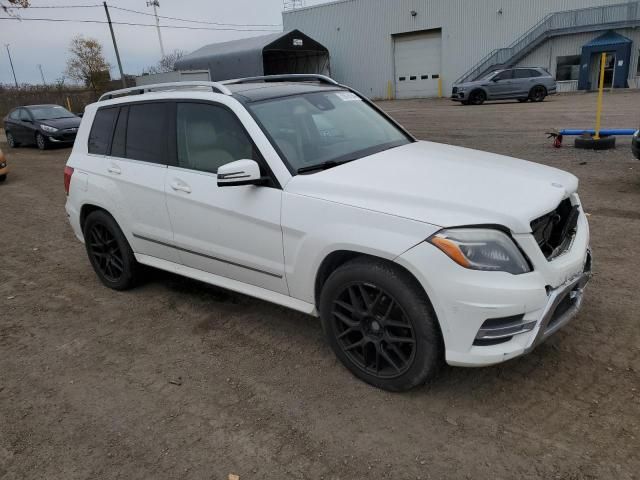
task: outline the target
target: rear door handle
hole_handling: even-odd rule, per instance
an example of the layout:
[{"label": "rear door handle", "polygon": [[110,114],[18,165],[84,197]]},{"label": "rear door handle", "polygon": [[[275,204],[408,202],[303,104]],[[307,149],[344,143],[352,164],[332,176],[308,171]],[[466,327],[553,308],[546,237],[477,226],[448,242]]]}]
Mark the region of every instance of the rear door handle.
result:
[{"label": "rear door handle", "polygon": [[185,193],[191,193],[191,189],[189,186],[182,182],[178,181],[174,181],[170,183],[170,187],[175,191],[181,191]]},{"label": "rear door handle", "polygon": [[121,170],[119,167],[115,166],[112,166],[108,167],[108,172],[113,174],[117,174],[117,175],[121,174]]}]

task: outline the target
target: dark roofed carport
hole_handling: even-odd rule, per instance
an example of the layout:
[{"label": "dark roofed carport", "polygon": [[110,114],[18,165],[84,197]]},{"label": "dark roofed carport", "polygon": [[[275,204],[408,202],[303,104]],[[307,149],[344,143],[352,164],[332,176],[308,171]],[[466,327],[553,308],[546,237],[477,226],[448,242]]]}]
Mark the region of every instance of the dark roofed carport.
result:
[{"label": "dark roofed carport", "polygon": [[298,30],[291,31],[208,45],[183,57],[175,63],[176,70],[191,70],[206,69],[210,71],[211,80],[216,81],[255,76],[281,74],[309,73],[330,75],[329,51],[322,45]]},{"label": "dark roofed carport", "polygon": [[631,48],[633,43],[630,39],[619,34],[613,31],[609,31],[604,34],[593,39],[582,47],[581,66],[578,89],[581,90],[594,90],[598,88],[598,74],[600,63],[600,57],[601,53],[607,53],[614,63],[613,64],[611,84],[612,88],[626,88],[629,69],[629,64],[631,57]]}]

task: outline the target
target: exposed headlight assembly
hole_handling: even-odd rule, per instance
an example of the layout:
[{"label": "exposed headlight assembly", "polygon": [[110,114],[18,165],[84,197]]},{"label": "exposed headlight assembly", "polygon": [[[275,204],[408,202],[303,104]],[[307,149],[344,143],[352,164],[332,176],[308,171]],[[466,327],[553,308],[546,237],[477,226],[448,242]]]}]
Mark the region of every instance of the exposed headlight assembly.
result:
[{"label": "exposed headlight assembly", "polygon": [[490,229],[462,228],[458,229],[449,229],[441,230],[426,240],[444,253],[461,266],[469,269],[487,271],[501,271],[513,274],[529,273],[531,269],[526,259],[510,237],[502,231]]},{"label": "exposed headlight assembly", "polygon": [[54,133],[58,131],[58,129],[54,127],[47,125],[41,124],[40,127],[43,131],[51,133]]}]

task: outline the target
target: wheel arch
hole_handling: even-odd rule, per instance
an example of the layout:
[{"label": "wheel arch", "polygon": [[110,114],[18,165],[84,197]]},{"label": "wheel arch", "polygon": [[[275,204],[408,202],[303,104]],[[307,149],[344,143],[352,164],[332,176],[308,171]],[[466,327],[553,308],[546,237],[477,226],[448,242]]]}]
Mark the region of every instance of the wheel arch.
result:
[{"label": "wheel arch", "polygon": [[85,203],[87,204],[83,204],[80,210],[80,218],[79,218],[81,230],[84,232],[84,226],[87,219],[89,215],[95,211],[103,211],[110,216],[115,219],[111,213],[104,207],[89,203]]},{"label": "wheel arch", "polygon": [[369,258],[376,261],[387,263],[400,270],[404,271],[411,279],[425,296],[425,297],[433,307],[430,297],[415,275],[408,269],[404,265],[382,257],[352,250],[337,250],[327,254],[320,264],[315,275],[314,290],[314,299],[316,307],[319,308],[319,302],[322,289],[326,281],[333,272],[340,267],[348,262],[357,258]]}]

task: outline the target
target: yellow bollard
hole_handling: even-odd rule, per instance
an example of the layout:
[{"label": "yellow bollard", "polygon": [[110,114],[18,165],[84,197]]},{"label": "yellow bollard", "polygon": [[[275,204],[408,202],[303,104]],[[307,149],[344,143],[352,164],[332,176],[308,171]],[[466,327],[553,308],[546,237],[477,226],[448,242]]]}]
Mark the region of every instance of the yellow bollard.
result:
[{"label": "yellow bollard", "polygon": [[387,100],[393,100],[393,96],[392,83],[391,81],[388,81],[387,90]]},{"label": "yellow bollard", "polygon": [[71,102],[70,103],[70,98],[67,96],[66,98],[68,110],[71,111],[72,111]]},{"label": "yellow bollard", "polygon": [[438,79],[438,97],[441,98],[442,98],[443,90],[442,78],[440,76]]},{"label": "yellow bollard", "polygon": [[601,119],[603,99],[604,81],[605,68],[607,55],[604,51],[601,56],[601,60],[599,82],[599,87],[597,104],[596,121],[595,134],[593,138],[596,140],[600,140]]}]

